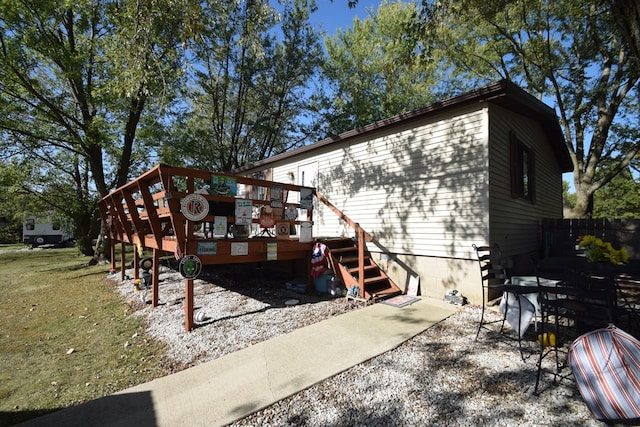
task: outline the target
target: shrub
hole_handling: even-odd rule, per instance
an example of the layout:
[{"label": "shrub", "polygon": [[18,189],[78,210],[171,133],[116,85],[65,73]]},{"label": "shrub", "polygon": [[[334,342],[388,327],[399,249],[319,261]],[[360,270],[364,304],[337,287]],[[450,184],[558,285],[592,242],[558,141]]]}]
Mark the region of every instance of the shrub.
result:
[{"label": "shrub", "polygon": [[579,238],[579,245],[585,248],[587,259],[591,262],[609,262],[615,265],[620,265],[628,262],[629,257],[625,248],[617,249],[613,248],[610,242],[606,242],[592,235],[586,235]]}]

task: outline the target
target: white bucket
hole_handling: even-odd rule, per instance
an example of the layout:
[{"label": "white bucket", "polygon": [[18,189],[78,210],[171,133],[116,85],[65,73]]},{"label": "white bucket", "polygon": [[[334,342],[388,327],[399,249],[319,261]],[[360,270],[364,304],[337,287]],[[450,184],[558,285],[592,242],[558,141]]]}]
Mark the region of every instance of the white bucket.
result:
[{"label": "white bucket", "polygon": [[307,243],[312,241],[312,223],[308,221],[304,221],[300,223],[300,231],[299,242]]}]

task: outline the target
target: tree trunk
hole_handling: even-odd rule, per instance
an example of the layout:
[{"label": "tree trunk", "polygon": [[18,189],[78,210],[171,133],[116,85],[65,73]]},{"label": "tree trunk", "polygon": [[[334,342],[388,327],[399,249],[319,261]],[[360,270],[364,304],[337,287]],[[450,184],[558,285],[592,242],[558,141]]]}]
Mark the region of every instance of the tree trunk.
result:
[{"label": "tree trunk", "polygon": [[97,239],[95,248],[93,256],[89,263],[91,265],[96,265],[103,261],[105,259],[103,255],[103,240],[102,233],[100,233]]},{"label": "tree trunk", "polygon": [[89,256],[93,257],[95,253],[93,247],[93,239],[85,234],[77,240],[77,246],[82,255]]},{"label": "tree trunk", "polygon": [[590,193],[586,190],[580,186],[576,186],[576,203],[574,207],[565,215],[567,218],[582,219],[591,217],[593,209],[593,193]]},{"label": "tree trunk", "polygon": [[101,228],[97,238],[96,243],[94,254],[92,259],[90,262],[91,265],[96,265],[106,261],[110,261],[111,254],[110,247],[111,243],[111,239],[107,235],[105,227],[104,222],[101,221]]}]

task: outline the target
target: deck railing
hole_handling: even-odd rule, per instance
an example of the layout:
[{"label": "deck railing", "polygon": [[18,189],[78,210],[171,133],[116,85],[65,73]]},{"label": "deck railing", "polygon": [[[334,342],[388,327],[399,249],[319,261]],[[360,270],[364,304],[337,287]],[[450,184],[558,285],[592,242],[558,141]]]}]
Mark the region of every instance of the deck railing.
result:
[{"label": "deck railing", "polygon": [[372,242],[374,238],[357,223],[350,219],[347,215],[334,205],[323,195],[316,190],[315,189],[315,194],[318,200],[325,205],[350,227],[354,230],[357,237],[358,257],[358,278],[359,296],[364,297],[364,282],[365,278],[364,267],[364,254],[365,242]]},{"label": "deck railing", "polygon": [[[125,185],[113,191],[99,201],[99,208],[112,244],[111,251],[112,269],[116,269],[114,243],[121,243],[121,279],[124,280],[125,260],[125,245],[134,245],[139,249],[134,251],[134,279],[138,278],[138,255],[145,249],[153,249],[153,264],[156,269],[161,255],[174,254],[177,259],[189,259],[204,265],[273,261],[302,261],[308,263],[311,257],[312,241],[291,235],[292,226],[313,221],[312,197],[314,188],[245,177],[165,165],[158,165]],[[193,329],[193,277],[185,274],[185,330]],[[234,234],[233,238],[228,238],[229,224],[242,226],[244,232],[251,227],[268,232],[266,236],[248,239],[249,233]],[[157,305],[158,287],[158,275],[155,269],[152,278],[152,305]],[[298,218],[297,213],[304,208],[306,218]],[[295,201],[289,203],[288,196]]]}]

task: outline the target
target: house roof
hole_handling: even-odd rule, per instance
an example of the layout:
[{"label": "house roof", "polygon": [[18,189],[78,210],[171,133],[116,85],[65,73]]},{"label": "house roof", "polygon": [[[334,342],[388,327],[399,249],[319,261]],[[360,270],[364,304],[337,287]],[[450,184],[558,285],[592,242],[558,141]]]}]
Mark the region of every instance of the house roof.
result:
[{"label": "house roof", "polygon": [[248,164],[235,170],[235,172],[241,172],[260,167],[319,149],[323,147],[345,141],[371,133],[416,121],[456,108],[463,106],[486,102],[501,106],[515,112],[526,115],[540,122],[548,137],[559,164],[563,172],[570,172],[573,168],[565,140],[554,110],[509,80],[502,80],[497,83],[441,101],[437,102],[425,107],[404,113],[351,130],[347,131],[336,136],[332,136],[303,147]]}]

